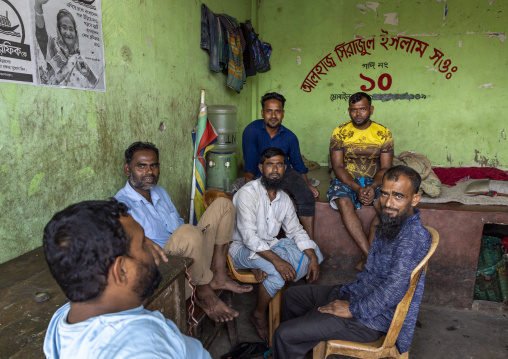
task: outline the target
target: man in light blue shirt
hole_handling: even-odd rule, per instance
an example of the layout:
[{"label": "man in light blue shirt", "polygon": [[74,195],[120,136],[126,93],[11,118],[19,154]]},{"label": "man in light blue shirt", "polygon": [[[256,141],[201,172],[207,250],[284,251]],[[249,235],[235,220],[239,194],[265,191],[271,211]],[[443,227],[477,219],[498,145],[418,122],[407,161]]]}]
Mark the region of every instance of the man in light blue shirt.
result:
[{"label": "man in light blue shirt", "polygon": [[177,210],[166,191],[161,186],[156,186],[150,190],[152,204],[147,200],[134,189],[128,180],[126,184],[115,196],[116,199],[128,205],[130,213],[143,228],[147,236],[160,247],[163,248],[171,235],[179,227],[184,225],[184,221],[179,215]]},{"label": "man in light blue shirt", "polygon": [[152,143],[135,142],[129,146],[125,152],[124,174],[129,178],[126,184],[115,196],[117,200],[126,204],[131,215],[143,228],[147,237],[163,249],[165,253],[193,258],[194,262],[190,270],[190,281],[196,285],[196,292],[197,302],[209,317],[217,322],[222,322],[231,320],[240,314],[219,299],[213,290],[222,289],[231,290],[237,294],[252,291],[252,285],[242,285],[230,279],[226,272],[226,261],[229,244],[232,240],[233,230],[236,211],[231,201],[225,198],[218,198],[209,207],[200,219],[197,226],[186,224],[180,216],[166,191],[157,184],[159,177],[159,151]]},{"label": "man in light blue shirt", "polygon": [[47,359],[69,358],[114,359],[131,358],[155,359],[164,358],[212,359],[204,348],[199,341],[181,334],[175,324],[157,311],[153,312],[143,309],[142,301],[151,296],[160,283],[161,275],[157,267],[153,248],[146,239],[142,228],[128,213],[125,205],[113,199],[108,201],[87,201],[72,205],[55,215],[45,227],[43,240],[44,252],[50,271],[70,302],[58,309],[49,324],[44,343],[44,352]]}]

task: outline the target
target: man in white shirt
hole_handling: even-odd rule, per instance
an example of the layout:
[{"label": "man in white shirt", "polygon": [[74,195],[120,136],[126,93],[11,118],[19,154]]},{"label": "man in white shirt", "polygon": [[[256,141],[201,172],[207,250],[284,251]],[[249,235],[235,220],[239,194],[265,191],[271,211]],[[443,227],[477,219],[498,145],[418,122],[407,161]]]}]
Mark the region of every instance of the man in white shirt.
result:
[{"label": "man in white shirt", "polygon": [[[319,276],[319,265],[323,259],[321,252],[315,242],[311,240],[299,221],[292,202],[288,195],[282,189],[284,184],[283,174],[286,169],[284,152],[280,148],[271,147],[261,153],[259,167],[262,177],[248,183],[237,192],[233,200],[237,213],[232,243],[229,252],[236,269],[251,269],[259,282],[263,284],[259,288],[258,297],[255,309],[251,313],[251,320],[259,336],[264,340],[268,340],[268,323],[266,315],[266,310],[271,299],[284,285],[286,281],[297,281],[305,276],[309,284],[316,282]],[[281,226],[285,233],[286,238],[277,239]]]},{"label": "man in white shirt", "polygon": [[[174,323],[157,311],[152,312],[143,308],[142,301],[151,296],[160,283],[161,275],[157,267],[154,248],[144,235],[143,228],[128,214],[126,205],[113,199],[109,201],[87,201],[72,205],[54,215],[44,230],[43,243],[45,256],[51,273],[70,302],[58,309],[49,324],[44,343],[45,357],[49,359],[67,358],[114,359],[131,358],[155,359],[164,358],[212,359],[209,354],[196,339],[182,335]],[[167,261],[161,249],[159,253]]]}]

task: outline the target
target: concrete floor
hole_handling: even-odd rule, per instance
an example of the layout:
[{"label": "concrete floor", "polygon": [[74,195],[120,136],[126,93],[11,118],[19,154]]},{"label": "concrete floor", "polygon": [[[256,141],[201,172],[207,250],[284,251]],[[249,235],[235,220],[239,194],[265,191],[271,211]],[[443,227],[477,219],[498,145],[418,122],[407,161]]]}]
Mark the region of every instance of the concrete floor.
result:
[{"label": "concrete floor", "polygon": [[[439,308],[426,305],[422,305],[416,330],[410,351],[410,357],[414,359],[433,359],[437,358],[456,359],[487,359],[508,358],[508,307],[500,303],[488,303],[475,301],[474,310],[458,310],[447,308]],[[249,312],[253,308],[256,298],[256,292],[234,296],[234,307],[241,312],[237,322],[239,337],[239,341],[258,342],[260,340],[249,320]],[[209,350],[213,359],[220,359],[222,355],[228,352],[231,347],[225,326],[219,335],[214,341]],[[345,358],[340,355],[333,358]],[[306,358],[313,358],[309,353]],[[299,284],[305,284],[301,280]]]}]

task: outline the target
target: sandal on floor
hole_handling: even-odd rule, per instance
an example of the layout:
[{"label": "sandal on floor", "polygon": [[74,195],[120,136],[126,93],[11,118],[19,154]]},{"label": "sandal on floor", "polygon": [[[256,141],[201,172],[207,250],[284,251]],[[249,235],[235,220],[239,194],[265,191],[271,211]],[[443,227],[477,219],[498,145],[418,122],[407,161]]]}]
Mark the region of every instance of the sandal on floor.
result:
[{"label": "sandal on floor", "polygon": [[248,342],[241,342],[233,347],[229,352],[221,356],[221,359],[248,359],[253,358],[262,357],[265,352],[269,350],[268,344],[264,342],[256,342],[252,343]]}]

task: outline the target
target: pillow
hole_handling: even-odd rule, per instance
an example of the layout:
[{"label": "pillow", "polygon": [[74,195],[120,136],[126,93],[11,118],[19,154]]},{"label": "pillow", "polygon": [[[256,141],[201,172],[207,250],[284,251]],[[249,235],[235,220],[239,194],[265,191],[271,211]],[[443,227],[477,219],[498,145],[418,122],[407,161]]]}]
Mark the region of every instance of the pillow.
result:
[{"label": "pillow", "polygon": [[476,180],[469,184],[465,192],[466,194],[481,195],[494,195],[495,193],[500,196],[508,196],[508,181],[500,181],[494,180],[482,179],[480,180]]},{"label": "pillow", "polygon": [[489,184],[490,180],[486,179],[482,179],[480,180],[476,180],[469,184],[466,189],[465,193],[467,194],[482,195],[486,195],[489,191]]},{"label": "pillow", "polygon": [[508,181],[491,180],[489,186],[489,190],[497,193],[497,195],[502,196],[508,196]]}]

